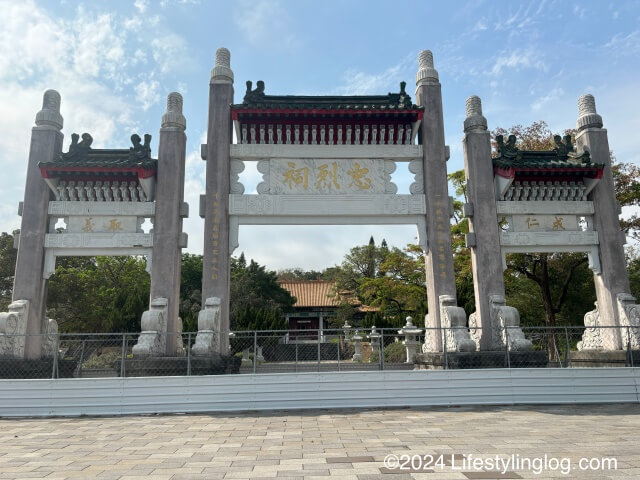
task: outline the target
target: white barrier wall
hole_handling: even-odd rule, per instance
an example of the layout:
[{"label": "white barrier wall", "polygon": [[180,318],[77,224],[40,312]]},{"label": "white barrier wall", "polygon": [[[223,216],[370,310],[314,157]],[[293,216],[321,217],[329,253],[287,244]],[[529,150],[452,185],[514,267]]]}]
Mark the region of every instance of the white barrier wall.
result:
[{"label": "white barrier wall", "polygon": [[476,370],[348,372],[170,377],[34,380],[0,380],[0,417],[31,416],[59,416],[213,412],[257,410],[361,407],[403,407],[506,404],[615,403],[639,403],[640,368],[592,368],[588,369],[498,369]]}]

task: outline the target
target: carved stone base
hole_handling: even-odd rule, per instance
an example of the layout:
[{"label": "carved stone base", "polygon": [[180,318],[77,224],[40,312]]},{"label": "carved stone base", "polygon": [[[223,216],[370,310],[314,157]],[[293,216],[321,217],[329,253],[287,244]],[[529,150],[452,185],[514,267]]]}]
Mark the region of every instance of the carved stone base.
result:
[{"label": "carved stone base", "polygon": [[503,368],[543,368],[547,367],[548,361],[548,354],[544,351],[523,352],[517,351],[510,351],[508,358],[506,350],[498,351],[458,352],[448,352],[445,358],[444,352],[428,352],[417,355],[415,361],[416,369],[427,370],[458,369]]},{"label": "carved stone base", "polygon": [[142,330],[137,343],[132,350],[133,356],[165,356],[167,336],[166,332],[167,330],[168,302],[167,298],[156,298],[151,301],[150,310],[144,312],[142,316],[141,326]]},{"label": "carved stone base", "polygon": [[211,297],[206,299],[205,304],[205,308],[199,312],[198,321],[198,331],[194,345],[192,348],[192,354],[196,356],[208,356],[218,352],[219,350],[220,311],[221,300],[217,297]]},{"label": "carved stone base", "polygon": [[[506,305],[506,301],[504,297],[500,295],[490,295],[489,299],[491,318],[490,330],[491,334],[489,345],[485,350],[504,350],[507,345],[510,351],[530,351],[532,348],[532,342],[525,338],[524,334],[520,328],[520,320],[518,311],[513,307]],[[477,322],[476,312],[469,316],[469,327],[471,336],[475,342],[476,346],[480,351],[480,340],[482,335],[483,329]]]},{"label": "carved stone base", "polygon": [[617,295],[617,304],[620,322],[620,325],[624,327],[628,327],[628,333],[623,330],[622,335],[622,343],[625,348],[629,342],[632,349],[636,349],[640,348],[640,306],[636,302],[636,298],[629,294],[625,293]]},{"label": "carved stone base", "polygon": [[[154,356],[129,359],[125,359],[124,371],[126,377],[163,376],[209,375],[230,374],[239,373],[240,367],[240,358],[234,356],[214,354],[208,358],[168,357],[164,356],[158,357]],[[114,364],[114,368],[120,375],[121,369],[121,360],[117,360]]]},{"label": "carved stone base", "polygon": [[29,310],[29,301],[25,300],[18,300],[11,303],[8,308],[8,312],[0,312],[0,356],[5,357],[24,358],[27,322]]},{"label": "carved stone base", "polygon": [[600,350],[604,348],[604,343],[601,335],[602,331],[599,327],[599,309],[598,302],[594,302],[595,309],[586,313],[584,316],[584,324],[586,328],[583,333],[582,340],[577,343],[577,348],[579,351],[586,350]]},{"label": "carved stone base", "polygon": [[[452,296],[442,294],[439,298],[441,325],[442,327],[442,341],[447,351],[472,352],[476,350],[476,345],[470,335],[466,325],[466,314],[463,308],[456,305],[456,299]],[[428,345],[432,345],[430,336],[437,334],[435,330],[427,329],[425,333],[425,342],[423,350],[425,352]]]}]

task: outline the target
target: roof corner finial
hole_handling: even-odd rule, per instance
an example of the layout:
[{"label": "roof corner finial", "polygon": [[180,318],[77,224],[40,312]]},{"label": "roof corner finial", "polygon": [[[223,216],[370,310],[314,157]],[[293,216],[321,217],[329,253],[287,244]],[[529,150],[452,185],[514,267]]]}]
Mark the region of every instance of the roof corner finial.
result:
[{"label": "roof corner finial", "polygon": [[464,132],[479,131],[487,131],[487,121],[482,112],[482,106],[480,97],[473,95],[466,100],[466,118],[464,122]]},{"label": "roof corner finial", "polygon": [[51,89],[44,91],[42,109],[36,114],[35,124],[38,126],[45,126],[52,127],[58,130],[61,130],[63,126],[63,118],[60,113],[61,96],[56,90]]},{"label": "roof corner finial", "polygon": [[183,102],[183,98],[181,94],[177,92],[171,92],[167,98],[167,110],[162,119],[161,128],[176,128],[184,131],[186,128],[186,120],[182,112]]},{"label": "roof corner finial", "polygon": [[419,68],[416,78],[416,85],[419,86],[423,84],[435,83],[439,83],[439,76],[437,71],[434,67],[433,55],[430,50],[422,50],[419,54],[418,60]]},{"label": "roof corner finial", "polygon": [[221,47],[216,50],[215,63],[211,73],[211,82],[220,83],[233,83],[234,79],[233,72],[230,67],[230,52],[227,48]]},{"label": "roof corner finial", "polygon": [[578,115],[577,125],[578,131],[590,127],[602,128],[603,124],[602,117],[598,114],[597,114],[594,96],[590,94],[586,94],[579,97],[578,101],[579,117]]}]

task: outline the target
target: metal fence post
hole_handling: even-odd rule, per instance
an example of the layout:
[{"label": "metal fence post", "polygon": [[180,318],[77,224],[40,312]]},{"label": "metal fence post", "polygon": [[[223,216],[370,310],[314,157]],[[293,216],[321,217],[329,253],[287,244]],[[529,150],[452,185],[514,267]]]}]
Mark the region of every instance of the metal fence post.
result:
[{"label": "metal fence post", "polygon": [[448,368],[448,361],[447,342],[446,327],[442,329],[443,346],[444,360],[444,369],[447,370]]},{"label": "metal fence post", "polygon": [[126,350],[126,333],[123,333],[121,357],[121,362],[120,377],[124,377],[126,372],[125,371]]},{"label": "metal fence post", "polygon": [[298,342],[296,338],[295,349],[295,368],[296,374],[298,371]]},{"label": "metal fence post", "polygon": [[627,355],[629,359],[627,364],[631,367],[635,366],[634,365],[633,360],[633,351],[631,347],[631,337],[630,328],[631,327],[627,326]]},{"label": "metal fence post", "polygon": [[59,339],[59,335],[55,335],[53,354],[52,375],[51,379],[54,379],[58,377],[58,361]]},{"label": "metal fence post", "polygon": [[383,327],[381,330],[380,343],[381,341],[380,350],[380,369],[384,371],[385,367],[385,350],[384,337],[384,333],[385,329]]},{"label": "metal fence post", "polygon": [[317,333],[317,371],[320,372],[321,359],[320,348],[320,330],[318,330]]},{"label": "metal fence post", "polygon": [[187,376],[191,376],[191,332],[189,332],[188,335],[187,356]]},{"label": "metal fence post", "polygon": [[570,349],[570,343],[568,333],[568,329],[565,325],[565,334],[566,344],[564,360],[564,368],[568,368]]},{"label": "metal fence post", "polygon": [[508,327],[504,327],[505,334],[506,352],[505,351],[506,360],[506,364],[507,368],[511,368],[510,358],[509,337],[508,331]]},{"label": "metal fence post", "polygon": [[85,348],[86,340],[83,340],[82,343],[80,358],[78,366],[78,378],[82,378],[82,367],[84,360],[84,352]]},{"label": "metal fence post", "polygon": [[253,371],[254,375],[256,373],[257,365],[257,330],[254,330],[254,335],[253,362]]}]

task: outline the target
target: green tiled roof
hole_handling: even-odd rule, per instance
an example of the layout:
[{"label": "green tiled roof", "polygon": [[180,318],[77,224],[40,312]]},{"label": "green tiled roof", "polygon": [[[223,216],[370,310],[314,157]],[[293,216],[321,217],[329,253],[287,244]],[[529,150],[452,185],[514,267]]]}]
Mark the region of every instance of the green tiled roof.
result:
[{"label": "green tiled roof", "polygon": [[40,162],[39,166],[48,169],[63,168],[67,169],[75,167],[84,168],[132,169],[157,170],[157,160],[152,158],[150,146],[151,135],[146,134],[143,145],[139,136],[135,134],[131,137],[133,147],[126,149],[91,149],[93,138],[87,133],[82,134],[82,141],[78,142],[79,136],[75,132],[72,136],[72,141],[68,152],[59,154],[52,162]]},{"label": "green tiled roof", "polygon": [[264,95],[264,81],[257,81],[257,88],[252,90],[252,81],[246,81],[247,89],[242,104],[233,105],[233,109],[329,109],[336,110],[340,109],[369,110],[386,109],[394,111],[419,110],[424,108],[412,103],[411,98],[405,91],[406,82],[400,82],[400,93],[390,93],[386,95],[354,96],[296,96],[288,95],[284,96]]},{"label": "green tiled roof", "polygon": [[494,168],[507,170],[508,169],[547,170],[562,169],[595,171],[602,169],[605,165],[592,163],[589,152],[576,153],[569,135],[565,136],[563,140],[558,134],[554,138],[556,146],[553,150],[543,151],[521,150],[516,147],[516,136],[511,134],[505,144],[503,135],[496,136],[498,155],[493,161]]}]

